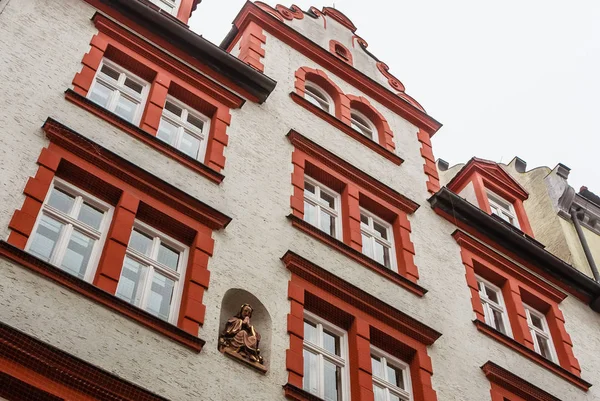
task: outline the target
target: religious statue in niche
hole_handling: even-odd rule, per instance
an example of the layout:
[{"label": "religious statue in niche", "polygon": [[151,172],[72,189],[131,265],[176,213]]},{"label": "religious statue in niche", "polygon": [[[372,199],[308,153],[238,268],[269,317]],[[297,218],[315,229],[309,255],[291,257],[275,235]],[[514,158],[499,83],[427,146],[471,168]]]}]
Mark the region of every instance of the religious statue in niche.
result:
[{"label": "religious statue in niche", "polygon": [[252,366],[262,371],[266,371],[263,358],[260,354],[259,343],[261,338],[260,334],[256,331],[250,320],[252,316],[253,310],[250,304],[243,304],[239,312],[228,320],[223,331],[219,337],[219,350],[235,358],[249,362]]}]

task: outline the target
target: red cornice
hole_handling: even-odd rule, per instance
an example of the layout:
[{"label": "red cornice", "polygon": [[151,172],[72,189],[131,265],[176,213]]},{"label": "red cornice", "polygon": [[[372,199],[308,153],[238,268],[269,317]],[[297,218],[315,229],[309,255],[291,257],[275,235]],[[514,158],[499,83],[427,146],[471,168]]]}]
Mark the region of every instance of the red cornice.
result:
[{"label": "red cornice", "polygon": [[340,278],[291,251],[287,251],[281,259],[290,272],[298,276],[369,315],[425,345],[432,345],[442,334],[406,314],[385,303],[374,296]]},{"label": "red cornice", "polygon": [[378,143],[366,137],[346,124],[341,120],[329,113],[311,103],[301,96],[294,92],[290,92],[290,96],[294,102],[303,107],[359,142],[370,149],[397,165],[401,165],[404,160],[394,153],[382,146]]},{"label": "red cornice", "polygon": [[546,283],[509,260],[493,249],[483,244],[464,232],[457,229],[452,235],[459,245],[467,250],[501,268],[520,282],[523,283],[557,303],[562,302],[568,295]]},{"label": "red cornice", "polygon": [[[324,48],[315,43],[288,26],[275,16],[248,1],[236,17],[233,23],[240,33],[244,31],[249,22],[255,22],[268,32],[306,56],[332,73],[342,78],[359,90],[418,127],[423,129],[431,136],[441,128],[441,124],[418,108],[399,97],[380,84],[341,60]],[[233,40],[234,44],[237,40],[237,36]]]},{"label": "red cornice", "polygon": [[489,381],[494,383],[518,396],[530,401],[561,401],[560,399],[550,394],[520,377],[492,362],[488,360],[481,368]]},{"label": "red cornice", "polygon": [[421,297],[428,291],[426,289],[402,276],[394,271],[378,263],[372,259],[335,238],[329,235],[316,227],[293,215],[288,215],[287,218],[291,221],[293,226],[311,236],[335,249],[348,257],[373,271],[418,296]]},{"label": "red cornice", "polygon": [[407,213],[412,214],[418,209],[419,204],[413,201],[360,170],[344,160],[318,145],[294,130],[290,130],[287,136],[294,147],[322,162],[339,173],[347,177],[356,184],[363,187],[373,194],[379,197],[395,207]]},{"label": "red cornice", "polygon": [[565,369],[559,365],[545,358],[533,350],[502,333],[490,326],[476,319],[473,322],[479,331],[494,339],[524,356],[575,386],[584,391],[588,391],[592,384],[586,381]]},{"label": "red cornice", "polygon": [[43,261],[28,253],[4,241],[0,241],[0,256],[12,261],[73,291],[80,294],[97,303],[121,314],[134,321],[171,339],[187,347],[196,352],[200,352],[205,341],[196,336],[192,335],[177,327],[99,288],[48,263]]},{"label": "red cornice", "polygon": [[65,98],[69,101],[77,105],[99,117],[158,151],[173,159],[213,182],[219,185],[223,180],[225,176],[197,160],[187,155],[147,132],[135,125],[127,121],[72,90],[69,89],[65,91]]},{"label": "red cornice", "polygon": [[162,180],[121,157],[94,143],[67,127],[49,117],[42,127],[51,142],[91,163],[95,164],[105,171],[138,188],[165,204],[170,205],[198,222],[207,226],[212,229],[222,229],[230,222],[231,218]]}]

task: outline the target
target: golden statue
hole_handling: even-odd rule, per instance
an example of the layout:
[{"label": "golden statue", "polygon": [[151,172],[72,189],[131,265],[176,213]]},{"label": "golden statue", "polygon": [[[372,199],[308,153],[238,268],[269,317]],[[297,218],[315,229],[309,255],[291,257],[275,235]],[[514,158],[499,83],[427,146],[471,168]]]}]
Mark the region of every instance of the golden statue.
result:
[{"label": "golden statue", "polygon": [[229,319],[226,324],[224,329],[219,338],[219,350],[235,357],[240,357],[254,364],[258,364],[263,365],[263,359],[260,353],[259,344],[261,337],[252,325],[249,319],[252,317],[253,309],[249,304],[243,304],[240,309],[239,313]]}]

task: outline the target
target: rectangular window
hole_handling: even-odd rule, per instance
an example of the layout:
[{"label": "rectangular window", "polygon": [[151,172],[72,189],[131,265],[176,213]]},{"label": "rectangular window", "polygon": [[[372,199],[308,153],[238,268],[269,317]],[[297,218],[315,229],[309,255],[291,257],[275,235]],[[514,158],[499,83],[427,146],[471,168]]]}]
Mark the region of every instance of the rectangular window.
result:
[{"label": "rectangular window", "polygon": [[139,123],[148,89],[148,83],[116,64],[108,60],[103,59],[99,67],[87,97],[94,102],[129,122],[137,125]]},{"label": "rectangular window", "polygon": [[373,379],[374,401],[412,401],[412,388],[410,374],[410,367],[405,363],[377,348],[371,346],[371,355]]},{"label": "rectangular window", "polygon": [[67,272],[87,281],[92,281],[99,256],[110,222],[112,208],[100,200],[61,180],[55,179],[49,190],[26,248],[28,252],[39,258],[56,266]]},{"label": "rectangular window", "polygon": [[206,137],[209,130],[209,119],[205,116],[173,98],[169,96],[166,101],[158,131],[157,137],[177,149],[189,156],[198,160],[203,161],[206,149],[207,138]]},{"label": "rectangular window", "polygon": [[479,293],[484,311],[486,324],[506,335],[511,336],[510,326],[502,294],[501,289],[493,284],[478,276],[476,277],[479,289]]},{"label": "rectangular window", "polygon": [[507,201],[495,194],[489,191],[487,191],[488,198],[492,214],[496,215],[502,219],[518,228],[519,228],[519,224],[515,212],[513,204]]},{"label": "rectangular window", "polygon": [[341,234],[340,202],[340,198],[338,193],[332,190],[312,179],[305,177],[304,190],[304,220],[320,229],[333,237],[338,238]]},{"label": "rectangular window", "polygon": [[167,12],[173,15],[176,15],[179,1],[177,0],[150,0],[151,2]]},{"label": "rectangular window", "polygon": [[546,318],[544,314],[525,304],[524,305],[527,317],[528,326],[533,340],[535,351],[539,354],[551,361],[556,362],[556,355],[552,341]]},{"label": "rectangular window", "polygon": [[122,270],[117,289],[116,296],[166,321],[176,324],[179,304],[187,260],[187,247],[170,238],[154,229],[140,222],[136,221],[130,237]]},{"label": "rectangular window", "polygon": [[396,269],[393,242],[392,229],[391,225],[363,209],[361,209],[360,214],[361,223],[362,253],[388,268],[394,270]]},{"label": "rectangular window", "polygon": [[304,332],[304,347],[303,351],[304,361],[304,368],[303,389],[327,401],[349,401],[347,370],[347,353],[346,332],[310,313],[305,311]]}]

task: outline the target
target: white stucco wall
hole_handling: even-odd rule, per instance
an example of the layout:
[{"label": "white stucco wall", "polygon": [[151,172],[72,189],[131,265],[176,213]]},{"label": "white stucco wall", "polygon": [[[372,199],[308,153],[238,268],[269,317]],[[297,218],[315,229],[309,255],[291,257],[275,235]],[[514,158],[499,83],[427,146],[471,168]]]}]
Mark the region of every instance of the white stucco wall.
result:
[{"label": "white stucco wall", "polygon": [[[39,127],[49,115],[101,145],[234,218],[224,231],[214,233],[215,247],[209,266],[211,273],[210,288],[205,292],[206,320],[199,334],[207,343],[199,355],[127,319],[4,259],[0,259],[0,320],[172,400],[238,400],[241,387],[247,400],[283,400],[281,385],[286,384],[285,355],[289,340],[286,331],[288,273],[279,259],[288,248],[443,333],[442,337],[430,348],[434,371],[433,384],[440,401],[489,400],[489,384],[478,368],[490,359],[566,401],[600,400],[599,386],[584,393],[528,360],[479,333],[470,321],[474,318],[457,243],[449,236],[456,228],[433,213],[426,201],[428,195],[416,128],[371,99],[371,103],[384,114],[394,133],[397,152],[406,161],[398,167],[294,103],[289,96],[294,87],[294,73],[300,66],[319,67],[272,36],[267,35],[265,65],[267,74],[279,83],[264,105],[247,102],[242,109],[232,111],[224,182],[218,186],[65,100],[63,93],[81,67],[80,62],[95,31],[90,18],[95,10],[80,0],[12,0],[0,16],[0,80],[4,83],[0,98],[0,237],[6,238],[11,214],[23,204],[22,191],[28,177],[35,173],[37,157],[47,142]],[[422,205],[411,218],[420,284],[430,291],[421,299],[291,227],[288,221],[292,147],[284,136],[292,128]],[[265,377],[221,355],[216,349],[223,295],[231,288],[239,288],[254,294],[270,313],[272,325],[269,370]],[[571,296],[561,305],[585,378],[594,381],[600,369],[599,317]],[[328,74],[347,93],[360,94],[333,74]]]}]

